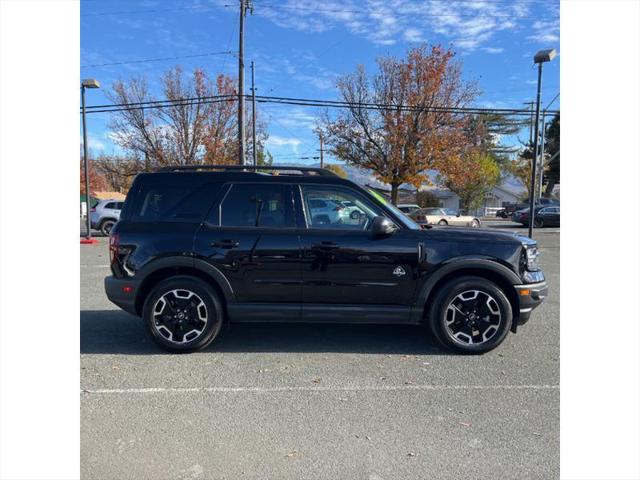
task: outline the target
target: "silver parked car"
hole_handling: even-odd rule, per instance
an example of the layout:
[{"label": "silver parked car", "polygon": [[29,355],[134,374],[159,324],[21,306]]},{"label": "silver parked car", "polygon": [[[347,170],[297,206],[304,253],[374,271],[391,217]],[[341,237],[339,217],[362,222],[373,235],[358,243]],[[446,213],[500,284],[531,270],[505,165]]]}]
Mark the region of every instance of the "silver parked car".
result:
[{"label": "silver parked car", "polygon": [[94,229],[100,230],[103,234],[108,236],[112,228],[119,219],[121,210],[125,202],[111,199],[112,200],[101,200],[90,210],[90,219],[91,227]]}]

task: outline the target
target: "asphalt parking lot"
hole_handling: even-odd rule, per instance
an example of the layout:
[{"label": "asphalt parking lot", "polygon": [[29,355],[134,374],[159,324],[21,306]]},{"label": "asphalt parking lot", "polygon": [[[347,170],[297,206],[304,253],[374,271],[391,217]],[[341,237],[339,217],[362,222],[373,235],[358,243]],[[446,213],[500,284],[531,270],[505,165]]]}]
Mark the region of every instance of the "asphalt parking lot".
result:
[{"label": "asphalt parking lot", "polygon": [[[103,291],[103,278],[109,274],[107,242],[81,246],[81,471],[83,479],[290,479],[311,478],[390,479],[551,479],[559,476],[559,229],[541,229],[534,232],[542,251],[541,261],[550,286],[549,297],[517,335],[510,334],[499,348],[482,356],[455,356],[443,350],[419,327],[397,326],[245,325],[226,329],[206,351],[188,355],[166,355],[147,338],[140,320],[110,305]],[[510,231],[526,231],[511,225]]]}]

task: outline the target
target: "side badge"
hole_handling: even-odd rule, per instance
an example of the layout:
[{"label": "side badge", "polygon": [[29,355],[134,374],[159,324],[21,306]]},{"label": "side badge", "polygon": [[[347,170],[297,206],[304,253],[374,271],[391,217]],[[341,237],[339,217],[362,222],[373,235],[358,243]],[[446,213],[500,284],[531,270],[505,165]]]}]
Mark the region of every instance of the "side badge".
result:
[{"label": "side badge", "polygon": [[407,273],[406,272],[401,266],[399,266],[395,268],[392,273],[396,276],[398,277],[403,276]]}]

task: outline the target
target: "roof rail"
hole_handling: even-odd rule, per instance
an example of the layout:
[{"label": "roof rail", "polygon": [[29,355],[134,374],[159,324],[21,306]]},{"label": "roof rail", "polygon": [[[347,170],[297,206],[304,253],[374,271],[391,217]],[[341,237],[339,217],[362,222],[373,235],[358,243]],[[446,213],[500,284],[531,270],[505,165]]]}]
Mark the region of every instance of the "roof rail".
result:
[{"label": "roof rail", "polygon": [[184,165],[182,166],[172,166],[159,168],[157,172],[181,172],[208,171],[257,173],[280,172],[285,175],[296,174],[306,176],[329,176],[333,177],[338,176],[333,172],[323,168],[288,166],[265,166],[221,165]]}]

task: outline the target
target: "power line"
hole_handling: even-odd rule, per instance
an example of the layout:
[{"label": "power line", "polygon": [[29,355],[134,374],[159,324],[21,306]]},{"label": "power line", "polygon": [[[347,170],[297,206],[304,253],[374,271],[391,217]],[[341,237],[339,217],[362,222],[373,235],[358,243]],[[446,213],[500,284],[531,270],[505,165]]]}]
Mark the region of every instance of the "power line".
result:
[{"label": "power line", "polygon": [[543,113],[547,112],[549,108],[555,101],[558,97],[559,97],[560,93],[559,91],[554,98],[550,101],[546,108],[543,109]]},{"label": "power line", "polygon": [[218,55],[234,55],[237,53],[233,51],[221,51],[219,52],[213,52],[198,54],[178,56],[169,57],[165,57],[145,59],[124,61],[107,63],[99,64],[95,64],[81,65],[81,68],[112,66],[128,64],[132,64],[162,61],[192,58],[211,56]]},{"label": "power line", "polygon": [[[426,111],[443,113],[490,114],[523,116],[531,116],[530,109],[500,108],[466,107],[415,106],[398,104],[394,105],[388,104],[364,102],[352,103],[336,100],[326,100],[286,97],[265,96],[256,96],[256,102],[264,103],[333,108],[358,108],[374,110]],[[218,95],[214,96],[183,98],[172,100],[165,100],[91,106],[87,106],[87,113],[113,112],[130,110],[167,107],[173,105],[185,106],[212,103],[228,102],[236,99],[238,95]],[[550,110],[551,114],[559,113],[559,110]],[[249,94],[243,96],[249,99]]]}]

